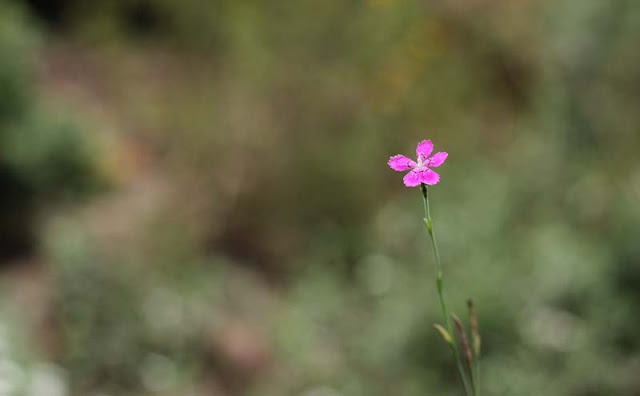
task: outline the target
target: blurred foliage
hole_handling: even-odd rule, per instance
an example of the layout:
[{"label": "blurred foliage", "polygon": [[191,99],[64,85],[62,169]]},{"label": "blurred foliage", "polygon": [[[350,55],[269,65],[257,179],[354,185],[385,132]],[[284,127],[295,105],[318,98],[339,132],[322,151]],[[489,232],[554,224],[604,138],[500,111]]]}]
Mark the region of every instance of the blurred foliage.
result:
[{"label": "blurred foliage", "polygon": [[[451,156],[441,169],[442,181],[433,191],[433,217],[441,246],[448,297],[460,317],[468,297],[475,298],[483,337],[482,383],[487,395],[639,395],[640,321],[640,164],[637,157],[640,95],[640,3],[631,0],[489,1],[308,1],[304,2],[123,0],[67,1],[25,1],[46,28],[44,57],[70,59],[76,67],[57,71],[94,94],[76,106],[86,112],[104,109],[120,140],[143,142],[127,155],[152,157],[112,198],[115,210],[97,201],[57,216],[55,210],[39,232],[51,282],[58,348],[48,357],[64,367],[71,394],[254,395],[394,395],[457,394],[456,377],[447,352],[431,326],[439,317],[419,192],[405,189],[385,163],[389,155],[411,152],[416,141],[428,137]],[[78,130],[45,115],[35,103],[32,62],[33,36],[20,13],[0,2],[0,92],[0,158],[15,182],[3,197],[25,191],[40,198],[58,190],[85,191],[97,180],[91,169],[93,155]]]},{"label": "blurred foliage", "polygon": [[71,123],[38,103],[34,87],[35,69],[34,47],[37,40],[36,34],[25,24],[27,17],[16,7],[4,1],[0,3],[0,187],[2,194],[0,201],[0,256],[11,255],[29,250],[33,242],[34,214],[45,200],[49,204],[54,199],[75,197],[97,189],[100,182],[92,155],[86,140]]}]

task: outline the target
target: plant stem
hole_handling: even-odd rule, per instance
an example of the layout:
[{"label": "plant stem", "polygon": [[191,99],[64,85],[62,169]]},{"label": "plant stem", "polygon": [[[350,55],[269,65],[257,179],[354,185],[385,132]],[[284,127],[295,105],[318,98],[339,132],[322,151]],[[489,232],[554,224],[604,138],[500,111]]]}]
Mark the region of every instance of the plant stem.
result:
[{"label": "plant stem", "polygon": [[[425,222],[432,246],[435,260],[435,267],[436,285],[444,321],[448,332],[452,335],[454,334],[449,312],[447,308],[444,296],[443,283],[443,274],[438,247],[433,227],[433,223],[430,212],[428,193],[428,188],[425,184],[421,184],[421,189],[423,197],[425,216]],[[458,369],[463,386],[467,395],[474,395],[476,394],[474,381],[468,379],[462,364],[456,341],[451,344],[451,349]]]},{"label": "plant stem", "polygon": [[477,355],[474,360],[473,371],[472,375],[474,396],[478,396],[481,394],[478,390],[479,382],[480,378],[479,367],[479,358]]}]

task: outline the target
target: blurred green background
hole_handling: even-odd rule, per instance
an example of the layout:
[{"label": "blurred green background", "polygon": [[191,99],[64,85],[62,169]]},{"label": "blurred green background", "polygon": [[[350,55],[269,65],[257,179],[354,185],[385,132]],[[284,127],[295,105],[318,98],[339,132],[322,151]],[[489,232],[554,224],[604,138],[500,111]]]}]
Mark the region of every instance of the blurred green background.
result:
[{"label": "blurred green background", "polygon": [[445,268],[445,282],[452,310],[465,317],[465,299],[474,297],[483,334],[482,387],[484,395],[640,395],[640,2],[631,0],[318,0],[298,1],[216,0],[0,0],[0,395],[69,396],[163,395],[282,396],[460,395],[460,390],[448,351],[431,326],[440,319],[433,278],[432,255],[422,221],[420,190],[406,188],[385,163],[391,154],[412,154],[418,140],[433,139],[437,150],[450,152],[431,202]]}]

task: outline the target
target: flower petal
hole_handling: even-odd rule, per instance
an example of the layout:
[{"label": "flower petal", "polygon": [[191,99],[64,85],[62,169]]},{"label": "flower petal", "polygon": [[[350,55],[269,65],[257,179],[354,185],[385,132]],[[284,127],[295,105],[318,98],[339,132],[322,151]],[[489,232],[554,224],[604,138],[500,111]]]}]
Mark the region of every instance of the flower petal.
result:
[{"label": "flower petal", "polygon": [[433,167],[437,167],[441,165],[446,159],[449,153],[445,152],[438,152],[428,159],[428,161],[425,166]]},{"label": "flower petal", "polygon": [[414,168],[417,164],[412,160],[402,155],[396,155],[389,158],[388,164],[393,170],[398,171],[405,171]]},{"label": "flower petal", "polygon": [[420,182],[429,185],[434,185],[438,183],[440,178],[439,174],[430,169],[426,169],[423,171],[419,172],[419,176]]},{"label": "flower petal", "polygon": [[419,143],[418,144],[416,150],[416,154],[418,158],[423,160],[423,161],[427,159],[433,150],[433,143],[429,140],[424,140]]},{"label": "flower petal", "polygon": [[421,172],[414,169],[405,175],[403,179],[405,186],[410,187],[415,187],[421,184],[421,175],[420,177]]}]

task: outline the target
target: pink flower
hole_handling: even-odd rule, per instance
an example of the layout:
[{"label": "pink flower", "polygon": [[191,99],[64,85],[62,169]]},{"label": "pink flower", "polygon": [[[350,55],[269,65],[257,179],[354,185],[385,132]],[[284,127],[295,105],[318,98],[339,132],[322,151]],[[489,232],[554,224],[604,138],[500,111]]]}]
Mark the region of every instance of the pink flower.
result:
[{"label": "pink flower", "polygon": [[445,152],[438,152],[429,158],[429,156],[433,150],[433,143],[429,140],[423,140],[416,147],[417,162],[410,159],[402,155],[397,155],[390,157],[388,164],[394,171],[405,171],[410,170],[403,179],[405,186],[410,187],[416,187],[423,183],[429,185],[434,185],[438,183],[440,178],[439,174],[428,168],[442,165],[449,154]]}]

